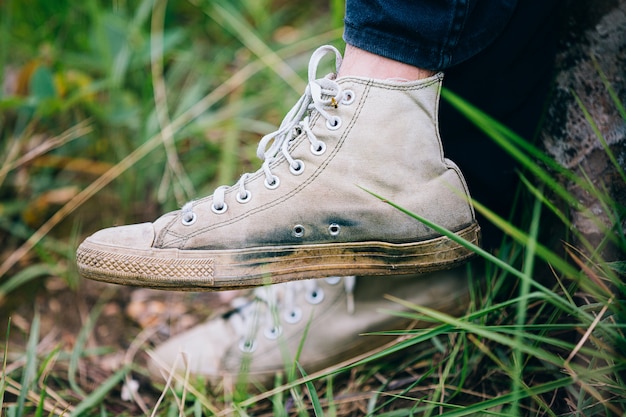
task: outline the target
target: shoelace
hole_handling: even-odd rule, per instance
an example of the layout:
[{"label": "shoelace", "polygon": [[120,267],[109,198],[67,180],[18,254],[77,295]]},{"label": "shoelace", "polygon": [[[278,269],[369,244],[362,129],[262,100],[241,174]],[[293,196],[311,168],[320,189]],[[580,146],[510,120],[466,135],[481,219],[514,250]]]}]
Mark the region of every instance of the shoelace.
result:
[{"label": "shoelace", "polygon": [[[283,331],[283,325],[296,325],[303,319],[303,310],[299,305],[298,294],[304,293],[304,300],[311,305],[317,305],[323,302],[326,297],[323,290],[319,285],[319,280],[307,280],[303,281],[296,281],[256,288],[249,297],[238,297],[231,302],[232,309],[222,316],[232,326],[239,338],[239,349],[243,352],[250,353],[256,349],[258,336],[261,332],[267,340],[277,340]],[[338,285],[342,280],[347,297],[346,306],[347,310],[351,315],[354,311],[354,299],[353,292],[357,277],[351,276],[345,277],[331,277],[323,279],[330,285]]]},{"label": "shoelace", "polygon": [[[316,155],[322,155],[326,149],[325,143],[319,140],[312,131],[309,122],[311,116],[316,112],[324,118],[328,129],[335,130],[341,126],[341,119],[329,113],[326,109],[335,108],[340,104],[351,104],[354,99],[354,93],[349,90],[342,90],[335,80],[335,74],[330,74],[323,78],[316,79],[318,66],[323,57],[331,52],[335,54],[335,66],[338,71],[342,61],[341,53],[334,47],[327,45],[319,48],[312,54],[308,68],[308,83],[303,95],[286,115],[278,129],[262,138],[257,149],[257,156],[263,161],[262,168],[265,175],[265,186],[269,189],[276,189],[279,184],[279,178],[272,173],[270,166],[273,161],[282,154],[289,164],[291,173],[298,176],[304,168],[303,162],[293,158],[290,153],[289,146],[292,140],[304,133],[309,140],[311,152]],[[212,210],[217,214],[225,212],[228,208],[225,199],[225,192],[232,187],[226,186],[220,186],[214,191]],[[251,192],[245,188],[247,180],[251,174],[247,173],[241,176],[237,183],[233,187],[239,188],[235,199],[240,203],[247,203],[252,197]],[[196,215],[193,210],[193,200],[182,206],[182,222],[186,225],[190,225],[196,222]]]}]

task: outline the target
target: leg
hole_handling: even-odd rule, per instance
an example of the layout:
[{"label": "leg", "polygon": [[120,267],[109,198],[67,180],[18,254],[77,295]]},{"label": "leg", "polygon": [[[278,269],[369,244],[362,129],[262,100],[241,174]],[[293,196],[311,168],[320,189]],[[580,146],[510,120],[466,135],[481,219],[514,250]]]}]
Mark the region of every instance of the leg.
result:
[{"label": "leg", "polygon": [[342,64],[338,72],[338,77],[352,76],[376,79],[394,79],[412,81],[429,77],[435,75],[435,71],[420,68],[371,53],[351,45],[347,43]]}]

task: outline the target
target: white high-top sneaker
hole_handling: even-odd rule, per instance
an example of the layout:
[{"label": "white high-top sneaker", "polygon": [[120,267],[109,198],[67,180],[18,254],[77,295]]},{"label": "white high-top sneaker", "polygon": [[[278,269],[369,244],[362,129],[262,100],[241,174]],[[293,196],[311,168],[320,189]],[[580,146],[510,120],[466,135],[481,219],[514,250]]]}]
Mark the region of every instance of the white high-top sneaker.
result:
[{"label": "white high-top sneaker", "polygon": [[317,65],[326,54],[334,54],[338,69],[342,58],[334,47],[324,46],[315,51],[310,61],[308,85],[304,94],[288,114],[277,131],[264,137],[260,142],[258,156],[265,162],[257,172],[243,175],[235,185],[219,187],[212,196],[187,203],[181,210],[165,214],[154,222],[104,229],[87,238],[77,250],[77,262],[81,274],[88,278],[115,283],[177,290],[222,290],[338,275],[383,275],[419,273],[452,267],[474,255],[471,251],[369,194],[364,189],[372,191],[474,243],[479,241],[479,230],[463,176],[456,165],[444,157],[437,127],[437,114],[442,74],[411,82],[345,77],[337,79],[334,73],[316,80]]},{"label": "white high-top sneaker", "polygon": [[[369,333],[429,326],[428,322],[412,323],[411,319],[390,312],[403,312],[411,310],[384,297],[389,294],[414,304],[425,306],[456,316],[467,311],[469,296],[466,267],[414,276],[397,276],[380,279],[344,277],[296,281],[257,288],[232,301],[232,309],[217,314],[204,323],[171,338],[150,352],[149,369],[154,382],[163,382],[172,371],[182,376],[188,372],[195,377],[201,377],[211,385],[218,385],[225,379],[231,382],[238,381],[269,386],[273,384],[276,373],[289,373],[299,352],[298,362],[309,375],[378,348],[394,341],[397,337],[386,335],[373,335]],[[295,377],[300,375],[296,368]]]}]

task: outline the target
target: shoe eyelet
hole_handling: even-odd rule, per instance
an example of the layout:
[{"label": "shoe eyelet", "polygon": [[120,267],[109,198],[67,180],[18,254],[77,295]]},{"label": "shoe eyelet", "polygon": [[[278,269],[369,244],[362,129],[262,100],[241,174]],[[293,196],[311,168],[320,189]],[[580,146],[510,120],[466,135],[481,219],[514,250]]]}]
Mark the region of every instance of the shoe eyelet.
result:
[{"label": "shoe eyelet", "polygon": [[302,318],[302,311],[299,307],[295,307],[290,311],[286,311],[284,314],[284,319],[286,323],[293,324],[298,323]]},{"label": "shoe eyelet", "polygon": [[305,299],[309,304],[316,305],[322,302],[324,298],[324,293],[322,289],[321,288],[317,288],[316,290],[309,292],[305,294]]},{"label": "shoe eyelet", "polygon": [[222,203],[221,207],[217,207],[214,203],[211,205],[211,210],[216,214],[222,214],[227,211],[228,207],[226,203]]},{"label": "shoe eyelet", "polygon": [[304,226],[299,224],[298,224],[294,226],[292,230],[292,235],[295,237],[299,238],[304,236],[305,230]]},{"label": "shoe eyelet", "polygon": [[313,155],[319,156],[325,153],[326,150],[326,146],[325,142],[320,141],[319,140],[317,144],[311,144],[310,150]]},{"label": "shoe eyelet", "polygon": [[236,195],[236,199],[239,203],[244,204],[250,201],[251,199],[251,192],[248,190],[246,190],[244,195],[242,197],[241,193],[238,192]]},{"label": "shoe eyelet", "polygon": [[274,189],[278,188],[278,187],[280,183],[279,177],[275,176],[273,176],[271,184],[266,178],[264,182],[265,187],[270,190],[274,190]]},{"label": "shoe eyelet", "polygon": [[248,340],[244,338],[242,338],[239,343],[239,348],[242,352],[247,353],[251,353],[255,351],[257,347],[257,343],[254,339],[250,340]]},{"label": "shoe eyelet", "polygon": [[265,337],[269,340],[276,340],[282,333],[282,327],[277,325],[269,328],[266,328],[264,332]]},{"label": "shoe eyelet", "polygon": [[196,221],[197,217],[196,213],[192,212],[192,213],[188,214],[190,213],[183,214],[181,221],[181,223],[185,226],[189,226],[193,225]]},{"label": "shoe eyelet", "polygon": [[353,103],[355,99],[355,95],[353,91],[351,90],[344,90],[343,95],[343,99],[341,100],[341,104],[345,105],[349,105]]},{"label": "shoe eyelet", "polygon": [[326,124],[327,128],[330,130],[336,130],[340,128],[341,126],[341,120],[338,116],[334,116],[329,119],[327,119]]},{"label": "shoe eyelet", "polygon": [[289,168],[290,168],[290,172],[294,175],[299,175],[303,173],[304,169],[304,162],[298,159],[299,160],[294,160],[295,167],[294,165],[290,165]]},{"label": "shoe eyelet", "polygon": [[301,127],[299,126],[295,126],[293,129],[292,133],[292,137],[295,138],[301,135],[303,131]]},{"label": "shoe eyelet", "polygon": [[337,223],[333,223],[329,225],[328,229],[331,236],[335,236],[339,235],[341,229],[340,225],[336,224]]}]

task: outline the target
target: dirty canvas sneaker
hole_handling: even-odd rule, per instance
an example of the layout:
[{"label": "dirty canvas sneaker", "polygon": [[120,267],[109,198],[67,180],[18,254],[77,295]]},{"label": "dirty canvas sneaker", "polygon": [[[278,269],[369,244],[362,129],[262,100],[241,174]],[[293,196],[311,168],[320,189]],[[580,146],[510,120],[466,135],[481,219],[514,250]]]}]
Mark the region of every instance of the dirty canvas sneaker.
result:
[{"label": "dirty canvas sneaker", "polygon": [[211,385],[218,386],[223,382],[229,384],[236,381],[270,387],[278,373],[290,372],[295,356],[300,349],[298,361],[308,375],[353,358],[394,341],[395,336],[366,334],[368,333],[428,326],[430,323],[412,323],[412,319],[393,315],[389,311],[402,312],[411,310],[386,298],[386,294],[395,296],[410,303],[429,307],[451,315],[460,315],[467,311],[469,296],[466,267],[440,271],[418,276],[399,276],[375,279],[348,277],[297,281],[257,288],[232,301],[232,308],[185,332],[174,336],[150,352],[149,370],[155,383],[164,382],[172,371],[182,376],[188,372],[195,378],[200,377]]},{"label": "dirty canvas sneaker", "polygon": [[326,276],[407,274],[449,268],[473,256],[471,251],[369,194],[367,189],[477,244],[479,231],[463,176],[455,164],[444,157],[437,127],[437,113],[442,74],[410,82],[329,75],[316,80],[318,63],[327,54],[334,55],[338,69],[342,58],[334,47],[324,45],[313,53],[309,66],[308,85],[304,94],[288,114],[277,131],[265,136],[259,144],[258,153],[264,164],[257,172],[243,175],[235,185],[218,187],[212,196],[187,203],[180,210],[163,215],[154,222],[104,229],[87,238],[78,248],[76,261],[83,277],[114,283],[175,290],[224,290]]}]

